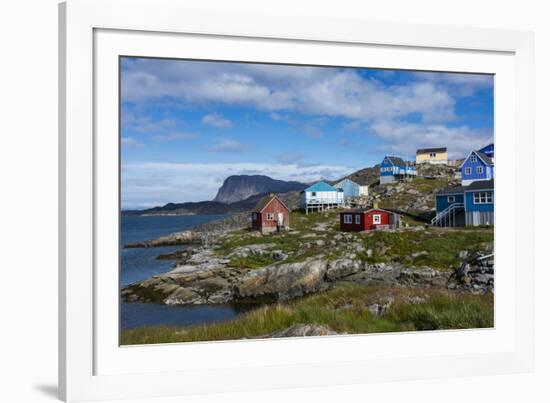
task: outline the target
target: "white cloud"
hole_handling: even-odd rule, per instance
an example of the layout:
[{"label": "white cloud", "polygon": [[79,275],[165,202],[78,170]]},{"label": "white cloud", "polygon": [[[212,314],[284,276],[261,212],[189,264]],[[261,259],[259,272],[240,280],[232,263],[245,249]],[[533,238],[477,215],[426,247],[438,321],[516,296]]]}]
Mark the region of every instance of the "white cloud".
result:
[{"label": "white cloud", "polygon": [[370,125],[370,132],[386,141],[381,147],[382,151],[405,157],[413,158],[417,148],[442,147],[447,147],[449,153],[449,157],[453,159],[463,158],[467,153],[473,149],[477,149],[493,141],[493,133],[489,130],[479,130],[470,128],[466,126],[456,127],[449,127],[444,125],[395,122],[389,121],[382,121]]},{"label": "white cloud", "polygon": [[153,140],[161,142],[166,142],[180,140],[189,140],[198,138],[197,134],[182,132],[174,132],[176,133],[172,133],[163,135],[159,135],[153,136]]},{"label": "white cloud", "polygon": [[240,142],[236,140],[230,139],[223,139],[214,145],[208,148],[208,151],[215,152],[224,152],[239,153],[244,151],[249,148],[247,145]]},{"label": "white cloud", "polygon": [[121,143],[122,147],[127,148],[139,148],[143,147],[143,144],[139,142],[139,141],[132,137],[121,137]]},{"label": "white cloud", "polygon": [[477,90],[491,88],[493,84],[494,75],[490,74],[453,73],[423,72],[418,72],[414,74],[418,79],[441,85],[445,85],[451,95],[462,97],[472,96]]},{"label": "white cloud", "polygon": [[300,181],[306,183],[312,182],[320,179],[337,179],[352,172],[357,169],[338,165],[320,165],[304,166],[296,164],[238,163],[171,163],[143,162],[122,164],[122,202],[123,208],[141,208],[164,204],[170,202],[179,202],[209,200],[213,199],[217,191],[227,176],[243,174],[257,174],[266,175],[276,179]]},{"label": "white cloud", "polygon": [[210,113],[212,114],[205,115],[201,120],[203,124],[211,126],[217,128],[228,128],[232,127],[232,122],[219,113]]},{"label": "white cloud", "polygon": [[122,113],[121,123],[125,130],[144,133],[149,133],[169,130],[173,130],[178,125],[182,124],[182,122],[175,119],[168,118],[158,119],[154,119],[153,117],[146,115],[142,116],[138,116],[133,112],[126,109]]},{"label": "white cloud", "polygon": [[[421,114],[424,121],[437,122],[453,119],[455,102],[446,87],[452,82],[456,85],[469,79],[473,82],[472,77],[439,78],[431,73],[426,73],[407,83],[386,86],[374,78],[365,78],[352,69],[326,68],[297,66],[178,61],[147,59],[140,59],[126,64],[122,77],[122,92],[124,101],[144,101],[157,100],[162,97],[171,97],[196,105],[207,104],[244,105],[271,112],[271,118],[276,120],[282,116],[281,111],[288,110],[298,111],[307,115],[337,116],[351,119],[370,120],[399,118],[411,114]],[[476,80],[482,81],[487,80],[483,77]]]}]

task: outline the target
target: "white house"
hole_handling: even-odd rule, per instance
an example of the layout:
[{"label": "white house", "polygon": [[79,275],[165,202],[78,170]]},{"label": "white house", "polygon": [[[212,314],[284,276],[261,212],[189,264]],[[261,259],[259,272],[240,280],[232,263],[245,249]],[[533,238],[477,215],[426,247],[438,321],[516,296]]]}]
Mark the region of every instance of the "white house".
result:
[{"label": "white house", "polygon": [[310,211],[321,211],[341,206],[344,202],[344,192],[342,189],[338,189],[323,181],[321,181],[305,189],[301,193],[301,206],[307,213]]}]

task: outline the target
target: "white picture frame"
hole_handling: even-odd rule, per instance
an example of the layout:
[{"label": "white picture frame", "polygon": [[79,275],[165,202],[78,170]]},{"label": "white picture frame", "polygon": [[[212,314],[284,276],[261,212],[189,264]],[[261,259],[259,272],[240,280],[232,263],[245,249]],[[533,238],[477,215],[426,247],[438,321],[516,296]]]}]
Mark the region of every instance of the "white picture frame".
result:
[{"label": "white picture frame", "polygon": [[[185,3],[166,0],[72,0],[60,5],[60,156],[59,383],[60,397],[67,401],[147,397],[387,381],[437,377],[522,372],[533,370],[533,291],[534,177],[521,174],[533,167],[533,36],[530,32],[373,22],[358,20],[328,20],[323,18],[204,11],[185,8]],[[495,95],[495,139],[501,160],[497,182],[496,222],[495,245],[499,268],[495,290],[495,330],[347,336],[301,339],[199,343],[121,348],[113,340],[113,295],[118,293],[118,283],[112,283],[112,243],[118,249],[117,234],[104,230],[113,225],[113,205],[117,205],[118,179],[112,169],[118,158],[113,124],[119,101],[113,98],[113,57],[130,48],[145,56],[178,56],[173,44],[183,40],[193,43],[207,41],[213,45],[204,51],[193,45],[194,57],[230,59],[331,64],[336,54],[352,66],[359,53],[377,55],[376,67],[425,69],[429,70],[489,72],[496,74]],[[271,46],[269,57],[251,53],[259,43]],[[242,44],[238,55],[234,47],[216,46],[216,40]],[[185,356],[189,360],[167,360],[175,355]],[[389,344],[402,346],[391,351],[382,347]],[[413,62],[406,54],[420,55]],[[451,343],[460,341],[464,344],[459,349]],[[304,55],[299,49],[312,50]]]}]

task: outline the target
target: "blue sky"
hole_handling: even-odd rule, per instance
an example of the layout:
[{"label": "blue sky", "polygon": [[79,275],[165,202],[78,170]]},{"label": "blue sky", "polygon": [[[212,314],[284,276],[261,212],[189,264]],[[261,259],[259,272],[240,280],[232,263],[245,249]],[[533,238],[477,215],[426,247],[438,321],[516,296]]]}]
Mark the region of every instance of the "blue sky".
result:
[{"label": "blue sky", "polygon": [[379,163],[385,155],[395,155],[413,160],[416,148],[447,146],[451,158],[459,158],[472,149],[481,147],[493,140],[493,79],[491,75],[259,64],[135,58],[121,58],[121,134],[122,208],[144,208],[171,202],[211,200],[226,177],[232,174],[263,174],[279,179],[311,182],[320,179],[337,179],[358,169]]}]

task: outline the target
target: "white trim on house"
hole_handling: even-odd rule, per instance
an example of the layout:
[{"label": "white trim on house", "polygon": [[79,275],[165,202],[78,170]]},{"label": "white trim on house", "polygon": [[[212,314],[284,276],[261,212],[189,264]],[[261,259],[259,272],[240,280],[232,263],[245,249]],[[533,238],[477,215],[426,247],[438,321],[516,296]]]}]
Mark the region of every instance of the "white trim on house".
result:
[{"label": "white trim on house", "polygon": [[374,214],[373,217],[373,224],[381,224],[381,214]]},{"label": "white trim on house", "polygon": [[447,202],[455,202],[456,199],[454,195],[448,195],[447,198]]},{"label": "white trim on house", "polygon": [[356,224],[360,225],[361,223],[361,216],[360,214],[356,214],[355,217],[355,224]]},{"label": "white trim on house", "polygon": [[344,214],[344,219],[343,217],[344,223],[345,224],[352,224],[353,222],[352,214]]},{"label": "white trim on house", "polygon": [[267,220],[270,221],[274,221],[274,213],[267,213]]},{"label": "white trim on house", "polygon": [[493,192],[491,191],[474,191],[473,194],[473,203],[474,205],[487,204],[493,204]]}]

